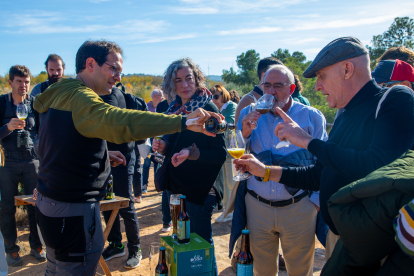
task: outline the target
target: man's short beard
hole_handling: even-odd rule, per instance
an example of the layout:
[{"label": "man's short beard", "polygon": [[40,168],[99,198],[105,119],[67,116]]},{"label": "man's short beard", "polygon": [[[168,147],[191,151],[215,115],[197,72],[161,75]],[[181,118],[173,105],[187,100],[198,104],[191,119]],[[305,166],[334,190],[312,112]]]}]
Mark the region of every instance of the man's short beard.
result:
[{"label": "man's short beard", "polygon": [[48,74],[48,77],[49,85],[53,84],[59,81],[61,77],[62,76],[57,76],[53,75],[55,76],[49,76]]},{"label": "man's short beard", "polygon": [[280,107],[278,108],[283,109],[289,101],[289,97],[283,102],[281,102],[275,97],[273,105],[271,112],[274,114],[278,115],[278,113],[276,111],[276,107]]}]

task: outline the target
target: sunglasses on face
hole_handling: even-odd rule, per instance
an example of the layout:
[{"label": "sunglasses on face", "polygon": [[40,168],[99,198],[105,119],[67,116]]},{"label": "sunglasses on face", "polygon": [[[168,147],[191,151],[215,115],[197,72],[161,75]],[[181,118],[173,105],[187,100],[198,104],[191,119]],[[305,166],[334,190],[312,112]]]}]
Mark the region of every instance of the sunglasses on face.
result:
[{"label": "sunglasses on face", "polygon": [[215,96],[214,94],[213,99],[218,100],[222,94],[222,93],[216,95]]}]

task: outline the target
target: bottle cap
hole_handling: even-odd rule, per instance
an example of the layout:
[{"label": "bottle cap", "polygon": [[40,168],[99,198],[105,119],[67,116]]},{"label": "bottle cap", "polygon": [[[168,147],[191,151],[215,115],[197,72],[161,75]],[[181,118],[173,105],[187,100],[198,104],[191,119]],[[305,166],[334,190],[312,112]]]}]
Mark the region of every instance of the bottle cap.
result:
[{"label": "bottle cap", "polygon": [[165,247],[160,247],[160,250],[165,250]]},{"label": "bottle cap", "polygon": [[186,196],[185,195],[181,195],[180,198],[186,199]]},{"label": "bottle cap", "polygon": [[244,229],[243,231],[242,229],[242,234],[250,234],[250,230]]}]

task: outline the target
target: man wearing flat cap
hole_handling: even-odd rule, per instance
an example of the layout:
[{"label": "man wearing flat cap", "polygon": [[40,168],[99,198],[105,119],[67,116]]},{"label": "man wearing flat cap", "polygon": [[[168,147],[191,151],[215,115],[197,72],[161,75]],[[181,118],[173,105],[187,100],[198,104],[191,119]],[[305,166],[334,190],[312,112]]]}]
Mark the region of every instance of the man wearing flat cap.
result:
[{"label": "man wearing flat cap", "polygon": [[[345,110],[337,118],[326,142],[311,136],[279,108],[278,112],[285,122],[279,123],[275,129],[275,134],[282,140],[286,139],[296,146],[306,149],[318,159],[316,163],[307,167],[285,168],[274,166],[270,168],[270,179],[294,188],[316,191],[320,189],[320,210],[324,220],[330,228],[328,235],[326,247],[326,259],[329,259],[339,237],[338,233],[328,211],[327,201],[338,190],[354,181],[363,178],[375,170],[391,162],[399,157],[407,150],[412,148],[414,143],[414,96],[412,90],[404,86],[395,86],[392,91],[382,98],[388,88],[379,86],[371,76],[369,55],[367,50],[359,40],[353,37],[343,37],[333,41],[323,48],[303,75],[307,78],[317,77],[315,89],[325,95],[330,107]],[[256,176],[263,177],[268,169],[251,155],[247,155],[236,161],[237,167],[241,167]]]}]

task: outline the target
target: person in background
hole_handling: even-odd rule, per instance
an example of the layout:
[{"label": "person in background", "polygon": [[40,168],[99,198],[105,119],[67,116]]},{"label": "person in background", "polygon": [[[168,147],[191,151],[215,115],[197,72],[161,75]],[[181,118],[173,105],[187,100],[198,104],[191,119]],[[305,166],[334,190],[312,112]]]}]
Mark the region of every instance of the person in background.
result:
[{"label": "person in background", "polygon": [[[166,166],[166,177],[168,181],[167,188],[168,194],[181,194],[186,196],[187,211],[190,218],[190,229],[213,245],[211,220],[212,214],[216,204],[222,201],[224,187],[215,181],[226,158],[226,149],[223,134],[219,134],[214,137],[208,137],[187,132],[176,135],[167,135],[161,140],[153,140],[153,149],[165,155],[163,166]],[[210,91],[205,88],[205,77],[197,65],[190,58],[185,58],[172,62],[165,72],[162,89],[171,103],[166,114],[180,114],[185,115],[191,113],[194,108],[201,107],[208,111],[219,112],[215,104],[211,101],[212,95]],[[217,276],[217,266],[214,258],[214,265]],[[164,224],[169,222],[163,218]],[[169,213],[169,209],[162,211]]]},{"label": "person in background", "polygon": [[48,75],[48,79],[44,82],[38,84],[32,89],[31,94],[34,97],[39,94],[43,92],[51,85],[57,82],[64,76],[65,64],[60,56],[55,54],[50,54],[46,60],[45,63],[46,71]]},{"label": "person in background", "polygon": [[[3,237],[1,233],[1,228],[0,230],[0,276],[7,276],[8,272],[8,268],[6,259],[5,254],[5,250],[4,246]],[[4,153],[2,148],[0,145],[0,166],[4,166]],[[0,204],[1,202],[1,188],[0,190]],[[1,203],[0,205],[0,210],[1,208]]]},{"label": "person in background", "polygon": [[259,98],[263,96],[263,92],[261,82],[262,84],[262,78],[265,72],[269,69],[271,65],[283,65],[283,64],[280,60],[273,57],[268,57],[260,60],[258,64],[257,70],[257,74],[259,79],[259,83],[255,86],[253,90],[242,97],[242,98],[238,104],[236,111],[235,118],[235,122],[237,125],[238,121],[239,115],[242,109],[251,104],[256,102]]},{"label": "person in background", "polygon": [[230,90],[229,92],[231,101],[235,103],[235,104],[239,104],[240,100],[240,98],[239,93],[235,90]]},{"label": "person in background", "polygon": [[414,66],[414,51],[404,46],[400,46],[398,47],[393,47],[388,49],[378,60],[378,62],[384,60],[394,60],[398,59],[408,63],[412,66]]},{"label": "person in background", "polygon": [[[157,107],[164,99],[164,98],[162,90],[158,89],[154,89],[151,93],[151,98],[152,100],[148,102],[147,107],[148,105],[148,111],[152,112],[156,112]],[[142,172],[142,193],[146,193],[148,184],[149,174],[151,163],[151,156],[146,156],[144,162]],[[153,162],[154,166],[154,177],[158,168],[158,164],[157,162]],[[135,195],[136,199],[136,202],[140,203],[141,201],[141,195]],[[152,139],[151,137],[151,145],[152,143],[153,137]]]},{"label": "person in background", "polygon": [[[13,197],[18,195],[18,187],[20,182],[24,190],[25,194],[31,194],[36,187],[36,182],[39,164],[39,161],[34,152],[33,143],[38,133],[37,127],[39,122],[37,113],[33,108],[34,97],[28,94],[30,86],[31,75],[29,69],[25,66],[17,65],[11,67],[9,71],[9,78],[8,82],[12,89],[11,93],[5,94],[0,96],[0,137],[7,161],[3,167],[0,167],[0,189],[2,193],[2,197],[0,215],[0,226],[3,236],[8,265],[11,266],[20,266],[24,263],[19,254],[19,247],[17,243],[16,219],[15,218],[16,208]],[[39,261],[45,261],[46,259],[38,233],[36,222],[35,207],[29,204],[27,207],[29,222],[29,243],[31,248],[30,253]],[[28,115],[26,119],[20,120],[17,116],[17,106],[21,104],[25,104],[28,110]],[[27,139],[21,138],[27,135]]]},{"label": "person in background", "polygon": [[[122,239],[120,216],[123,218],[127,240],[128,256],[124,268],[131,269],[138,267],[142,258],[142,254],[140,245],[139,224],[132,194],[134,171],[136,161],[135,157],[140,158],[139,153],[136,155],[134,151],[136,141],[132,141],[127,143],[118,144],[107,142],[108,151],[120,151],[125,158],[127,164],[111,168],[111,173],[113,177],[113,192],[118,196],[131,199],[128,206],[119,210],[107,239],[109,243],[108,247],[102,252],[102,257],[106,261],[116,257],[121,257],[125,255],[124,245]],[[116,87],[113,87],[110,94],[100,96],[104,102],[113,106],[125,109],[145,111],[146,105],[144,100],[131,94],[123,92]],[[106,224],[109,221],[112,211],[102,211]]]},{"label": "person in background", "polygon": [[397,59],[395,60],[383,60],[379,61],[377,65],[374,69],[371,75],[375,80],[379,86],[384,87],[388,87],[390,88],[396,85],[403,85],[408,87],[414,90],[414,67],[408,63]]},{"label": "person in background", "polygon": [[310,106],[310,104],[307,98],[302,95],[301,92],[303,90],[303,86],[300,80],[298,75],[294,75],[295,81],[295,90],[292,95],[292,98],[296,101],[308,106]]},{"label": "person in background", "polygon": [[414,259],[414,200],[413,200],[407,204],[403,207],[401,209],[398,216],[394,220],[394,229],[396,233],[395,239],[398,245],[400,246],[401,250],[411,258]]},{"label": "person in background", "polygon": [[[213,97],[212,101],[217,107],[225,118],[228,123],[233,124],[235,123],[235,112],[238,105],[232,101],[229,92],[221,85],[216,85],[210,89]],[[224,173],[220,174],[223,177],[218,177],[216,181],[224,181],[224,190],[223,203],[224,207],[225,207],[230,197],[231,192],[235,183],[233,179],[232,168],[232,159],[228,154],[226,160],[222,168],[223,172]],[[233,214],[231,213],[224,218],[224,212],[214,221],[219,222],[224,222],[232,220]]]}]

